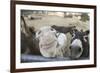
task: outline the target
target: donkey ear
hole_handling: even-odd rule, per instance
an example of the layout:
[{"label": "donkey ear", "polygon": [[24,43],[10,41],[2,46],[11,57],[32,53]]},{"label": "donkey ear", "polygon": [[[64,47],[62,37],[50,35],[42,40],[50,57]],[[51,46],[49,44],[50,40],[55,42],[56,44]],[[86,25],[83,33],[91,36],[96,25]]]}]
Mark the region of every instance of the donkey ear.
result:
[{"label": "donkey ear", "polygon": [[53,28],[54,28],[57,26],[55,25],[50,26]]},{"label": "donkey ear", "polygon": [[90,32],[91,31],[87,30],[84,32],[84,35],[88,35]]}]

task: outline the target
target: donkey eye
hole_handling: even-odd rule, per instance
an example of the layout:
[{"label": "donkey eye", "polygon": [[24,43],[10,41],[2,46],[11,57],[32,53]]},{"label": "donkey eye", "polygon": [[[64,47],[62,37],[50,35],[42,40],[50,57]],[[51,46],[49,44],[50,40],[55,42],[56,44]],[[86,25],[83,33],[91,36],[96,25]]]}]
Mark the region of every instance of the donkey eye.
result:
[{"label": "donkey eye", "polygon": [[40,31],[37,33],[40,34],[42,32]]},{"label": "donkey eye", "polygon": [[51,27],[51,31],[54,31],[53,27],[52,29]]}]

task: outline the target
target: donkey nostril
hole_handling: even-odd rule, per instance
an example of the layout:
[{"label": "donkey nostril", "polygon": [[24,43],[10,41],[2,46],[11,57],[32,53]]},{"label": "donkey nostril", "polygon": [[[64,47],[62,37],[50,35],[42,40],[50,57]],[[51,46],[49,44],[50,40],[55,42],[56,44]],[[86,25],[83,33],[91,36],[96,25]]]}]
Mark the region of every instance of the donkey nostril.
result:
[{"label": "donkey nostril", "polygon": [[81,50],[81,48],[79,48],[78,51],[79,53]]},{"label": "donkey nostril", "polygon": [[71,49],[71,46],[68,48]]}]

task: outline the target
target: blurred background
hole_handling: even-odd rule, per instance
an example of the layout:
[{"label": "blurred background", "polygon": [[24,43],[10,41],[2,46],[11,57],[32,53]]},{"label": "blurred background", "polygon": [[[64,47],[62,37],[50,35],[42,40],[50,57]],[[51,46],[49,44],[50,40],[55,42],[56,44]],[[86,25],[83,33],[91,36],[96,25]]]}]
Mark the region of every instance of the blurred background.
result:
[{"label": "blurred background", "polygon": [[66,26],[77,26],[77,29],[81,30],[80,29],[86,30],[89,29],[89,13],[74,12],[63,12],[53,11],[49,11],[35,10],[21,10],[21,16],[22,14],[25,18],[25,20],[27,24],[29,27],[34,26],[35,27],[35,31],[36,30],[43,26],[47,26],[50,25],[51,27],[51,25]]}]

